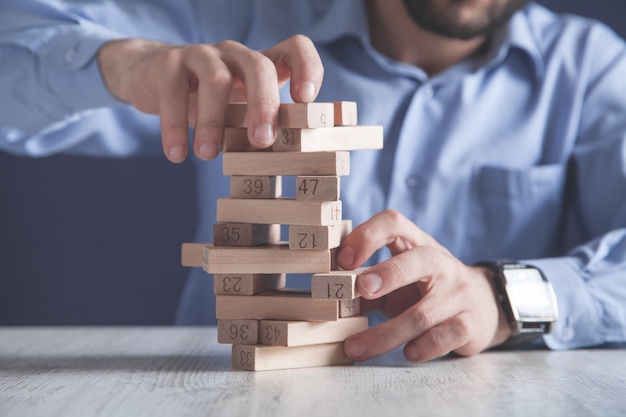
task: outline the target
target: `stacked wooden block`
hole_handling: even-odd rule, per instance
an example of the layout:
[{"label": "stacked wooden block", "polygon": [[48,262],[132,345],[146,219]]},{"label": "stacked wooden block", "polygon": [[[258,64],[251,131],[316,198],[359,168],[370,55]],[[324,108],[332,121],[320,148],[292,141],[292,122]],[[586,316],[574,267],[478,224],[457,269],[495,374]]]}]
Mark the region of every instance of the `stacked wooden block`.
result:
[{"label": "stacked wooden block", "polygon": [[[233,104],[229,106],[223,145],[223,173],[230,178],[230,197],[217,200],[217,220],[213,232],[213,244],[183,243],[182,259],[185,266],[201,266],[206,272],[214,274],[219,342],[232,344],[232,362],[234,369],[263,370],[346,364],[351,362],[344,354],[343,341],[349,336],[367,328],[367,318],[360,315],[358,292],[354,289],[358,271],[341,271],[334,264],[334,252],[351,228],[351,221],[343,220],[340,196],[340,177],[349,174],[350,150],[382,149],[383,135],[382,126],[358,126],[356,103],[352,102],[284,104],[280,106],[277,139],[271,150],[262,151],[251,147],[247,139],[246,104]],[[311,274],[311,291],[286,290],[286,274]],[[282,198],[282,176],[296,176],[296,198]],[[288,242],[281,242],[281,224],[289,227]]]}]

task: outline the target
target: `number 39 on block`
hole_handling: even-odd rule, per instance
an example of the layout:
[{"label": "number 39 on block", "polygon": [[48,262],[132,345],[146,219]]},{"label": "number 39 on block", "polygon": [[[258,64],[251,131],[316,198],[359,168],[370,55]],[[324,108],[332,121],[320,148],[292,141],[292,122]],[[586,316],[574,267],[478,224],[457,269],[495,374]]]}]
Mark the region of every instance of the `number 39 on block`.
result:
[{"label": "number 39 on block", "polygon": [[270,199],[280,197],[282,193],[282,176],[230,176],[230,198],[253,199]]}]

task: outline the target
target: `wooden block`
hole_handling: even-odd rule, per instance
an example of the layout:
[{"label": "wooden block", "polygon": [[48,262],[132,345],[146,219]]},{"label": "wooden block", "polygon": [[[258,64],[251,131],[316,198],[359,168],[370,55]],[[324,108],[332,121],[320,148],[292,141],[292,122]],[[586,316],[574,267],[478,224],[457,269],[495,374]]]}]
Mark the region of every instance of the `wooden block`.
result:
[{"label": "wooden block", "polygon": [[340,201],[317,202],[319,201],[304,202],[293,199],[280,199],[260,200],[223,198],[217,200],[217,222],[237,222],[259,224],[272,224],[276,223],[285,224],[320,225],[326,225],[339,224],[342,219],[342,205]]},{"label": "wooden block", "polygon": [[339,300],[339,317],[350,317],[359,315],[361,311],[360,305],[361,301],[361,298],[357,298],[350,300]]},{"label": "wooden block", "polygon": [[334,126],[355,126],[358,124],[357,109],[357,103],[352,101],[337,101],[333,102],[334,110]]},{"label": "wooden block", "polygon": [[188,267],[201,267],[204,265],[203,254],[203,249],[209,243],[183,243],[181,250],[181,265]]},{"label": "wooden block", "polygon": [[279,224],[257,224],[245,223],[221,222],[213,225],[213,240],[215,246],[230,246],[247,247],[279,243],[281,231]]},{"label": "wooden block", "polygon": [[382,149],[383,145],[383,130],[382,126],[347,126],[343,127],[324,128],[314,129],[292,129],[282,128],[277,131],[277,138],[272,147],[274,152],[304,152],[337,151],[365,150]]},{"label": "wooden block", "polygon": [[224,130],[224,135],[221,144],[221,150],[225,152],[272,152],[272,147],[264,148],[255,148],[250,142],[248,138],[247,128],[227,127]]},{"label": "wooden block", "polygon": [[301,201],[337,201],[340,197],[340,177],[336,176],[298,176],[296,179],[296,200]]},{"label": "wooden block", "polygon": [[287,346],[295,346],[310,345],[337,342],[343,341],[352,335],[367,329],[368,327],[368,319],[364,316],[356,316],[354,317],[341,318],[337,321],[325,322],[289,321],[263,320],[259,321],[259,343],[264,345]]},{"label": "wooden block", "polygon": [[341,224],[336,225],[322,226],[289,225],[289,245],[290,249],[331,249],[339,247],[344,237],[352,231],[352,224],[351,220],[343,220]]},{"label": "wooden block", "polygon": [[227,127],[224,130],[224,135],[222,139],[221,148],[222,152],[244,152],[267,151],[271,151],[272,147],[259,149],[255,147],[250,143],[247,132],[247,128]]},{"label": "wooden block", "polygon": [[203,269],[209,273],[230,274],[259,273],[263,274],[284,273],[322,273],[331,271],[333,252],[329,250],[312,250],[306,251],[290,250],[286,244],[247,248],[243,247],[220,247],[212,245],[206,245],[203,252],[204,262]]},{"label": "wooden block", "polygon": [[273,199],[282,196],[282,176],[230,176],[230,197],[240,199]]},{"label": "wooden block", "polygon": [[232,320],[227,319],[223,320],[218,320],[217,323],[218,343],[229,344],[240,344],[253,345],[259,343],[259,321],[251,319],[239,320]]},{"label": "wooden block", "polygon": [[[334,124],[334,107],[333,103],[323,103],[281,103],[279,107],[278,118],[278,127],[297,128],[313,128],[332,127]],[[230,127],[247,127],[248,123],[247,118],[247,103],[231,103],[228,107],[225,119],[225,126]]]},{"label": "wooden block", "polygon": [[233,345],[232,350],[232,365],[235,369],[255,371],[273,370],[302,368],[323,366],[346,365],[352,364],[352,360],[345,355],[342,341],[335,343],[292,347],[253,345]]},{"label": "wooden block", "polygon": [[223,172],[224,176],[243,175],[268,175],[272,176],[285,175],[295,176],[302,175],[336,175],[340,176],[349,175],[350,171],[350,157],[349,152],[322,152],[300,153],[286,153],[264,152],[259,153],[251,152],[225,152],[223,156]]},{"label": "wooden block", "polygon": [[360,304],[352,303],[359,300],[316,300],[311,298],[311,292],[283,290],[251,296],[216,295],[216,315],[218,319],[264,319],[298,321],[335,321],[342,317],[350,317],[360,315]]},{"label": "wooden block", "polygon": [[214,294],[219,295],[244,295],[248,296],[271,290],[277,290],[285,288],[286,284],[286,275],[277,273],[275,274],[214,274]]},{"label": "wooden block", "polygon": [[317,274],[313,274],[311,281],[311,291],[313,299],[332,299],[351,300],[360,297],[360,294],[356,287],[356,282],[358,275],[367,268],[360,268],[350,271],[333,271],[329,273]]}]

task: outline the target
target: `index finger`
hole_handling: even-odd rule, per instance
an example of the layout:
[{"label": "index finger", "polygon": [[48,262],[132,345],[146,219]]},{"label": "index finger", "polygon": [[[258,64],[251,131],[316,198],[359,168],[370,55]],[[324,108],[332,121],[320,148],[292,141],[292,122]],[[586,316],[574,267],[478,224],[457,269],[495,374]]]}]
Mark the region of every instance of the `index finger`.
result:
[{"label": "index finger", "polygon": [[265,148],[271,146],[275,139],[277,124],[278,108],[280,104],[279,89],[287,80],[291,80],[290,84],[292,99],[297,102],[308,102],[314,100],[321,85],[323,74],[323,67],[318,53],[310,39],[301,35],[296,35],[281,42],[273,47],[262,52],[252,51],[242,45],[235,42],[227,42],[222,46],[236,53],[225,55],[224,59],[226,63],[244,84],[248,105],[247,109],[248,137],[252,145],[261,148]]},{"label": "index finger", "polygon": [[188,127],[188,88],[190,75],[187,71],[174,64],[171,59],[160,69],[164,75],[162,82],[158,86],[159,91],[158,98],[158,104],[162,137],[162,142],[163,150],[166,156],[171,162],[178,163],[184,161],[187,155]]},{"label": "index finger", "polygon": [[260,52],[251,50],[239,43],[231,41],[221,43],[220,49],[224,52],[222,59],[231,70],[241,80],[245,87],[248,106],[247,107],[248,139],[252,145],[259,148],[268,148],[274,141],[276,132],[278,109],[280,103],[278,77],[276,68],[271,60]]},{"label": "index finger", "polygon": [[279,83],[283,83],[290,78],[290,91],[292,99],[296,102],[310,102],[314,101],[322,84],[324,71],[323,65],[320,57],[311,39],[303,35],[296,35],[287,39],[273,47],[263,52],[273,62],[276,67]]},{"label": "index finger", "polygon": [[354,269],[360,266],[378,250],[386,246],[391,250],[393,256],[417,246],[432,246],[443,251],[448,252],[433,238],[424,232],[399,212],[392,210],[386,210],[374,216],[364,223],[355,228],[344,240],[337,255],[337,261],[343,269]]}]

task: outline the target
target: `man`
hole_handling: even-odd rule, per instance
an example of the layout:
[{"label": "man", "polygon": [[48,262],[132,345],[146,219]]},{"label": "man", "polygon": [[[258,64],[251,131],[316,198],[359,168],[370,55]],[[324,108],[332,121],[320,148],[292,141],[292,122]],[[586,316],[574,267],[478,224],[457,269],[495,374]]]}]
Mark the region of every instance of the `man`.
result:
[{"label": "man", "polygon": [[[468,356],[509,341],[512,329],[492,270],[474,262],[504,258],[525,260],[541,269],[555,289],[560,319],[543,340],[550,348],[571,348],[626,341],[626,98],[626,49],[623,42],[605,28],[580,19],[558,17],[536,5],[519,0],[432,1],[412,0],[268,1],[174,3],[162,2],[123,4],[8,2],[4,7],[0,52],[17,65],[3,70],[0,144],[8,151],[37,155],[62,151],[128,154],[153,146],[160,129],[164,154],[175,163],[188,157],[188,126],[194,127],[192,149],[198,160],[200,190],[208,190],[202,197],[198,241],[208,241],[216,197],[227,193],[218,162],[207,162],[217,157],[227,102],[249,101],[249,141],[259,148],[270,146],[275,136],[275,117],[279,101],[357,100],[360,123],[385,125],[385,150],[352,153],[352,175],[344,180],[345,214],[359,225],[346,239],[337,255],[341,267],[353,269],[373,257],[373,264],[357,280],[367,308],[379,309],[393,318],[351,338],[345,343],[347,355],[362,361],[402,345],[409,361],[424,361],[452,352]],[[210,285],[201,271],[192,272],[179,315],[182,323],[211,322]],[[157,121],[125,105],[161,117]],[[391,257],[377,251],[387,246]],[[539,297],[531,290],[526,300]]]}]

